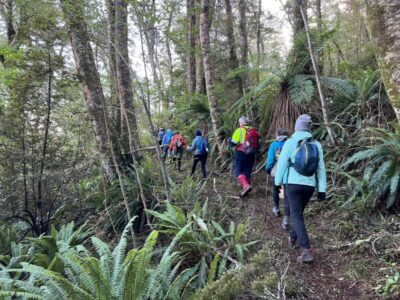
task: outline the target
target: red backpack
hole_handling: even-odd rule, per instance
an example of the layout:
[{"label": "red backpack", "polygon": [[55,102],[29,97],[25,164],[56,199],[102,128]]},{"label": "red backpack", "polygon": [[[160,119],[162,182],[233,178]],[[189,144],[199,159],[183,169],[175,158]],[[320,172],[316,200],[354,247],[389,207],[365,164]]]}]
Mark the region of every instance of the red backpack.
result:
[{"label": "red backpack", "polygon": [[257,151],[258,151],[260,147],[259,139],[259,134],[257,130],[253,128],[250,128],[246,130],[245,142],[243,144],[239,144],[237,148],[237,150],[244,152],[246,154],[253,154]]}]

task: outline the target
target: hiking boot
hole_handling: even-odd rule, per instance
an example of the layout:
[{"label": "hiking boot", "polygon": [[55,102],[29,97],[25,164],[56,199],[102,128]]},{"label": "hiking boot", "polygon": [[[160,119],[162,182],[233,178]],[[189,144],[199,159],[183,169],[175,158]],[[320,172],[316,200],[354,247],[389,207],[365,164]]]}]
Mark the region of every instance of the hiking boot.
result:
[{"label": "hiking boot", "polygon": [[300,263],[306,263],[310,262],[314,260],[314,256],[309,249],[302,249],[301,254],[301,255],[297,257],[297,262]]},{"label": "hiking boot", "polygon": [[243,188],[242,192],[240,194],[241,197],[245,197],[252,189],[253,188],[249,185],[247,185],[247,186]]},{"label": "hiking boot", "polygon": [[288,244],[290,248],[295,248],[297,245],[297,240],[292,238],[289,236],[288,240]]},{"label": "hiking boot", "polygon": [[282,228],[285,230],[288,230],[289,228],[289,218],[288,216],[284,216],[282,224]]},{"label": "hiking boot", "polygon": [[273,207],[272,212],[276,217],[279,217],[280,215],[280,209],[277,207]]}]

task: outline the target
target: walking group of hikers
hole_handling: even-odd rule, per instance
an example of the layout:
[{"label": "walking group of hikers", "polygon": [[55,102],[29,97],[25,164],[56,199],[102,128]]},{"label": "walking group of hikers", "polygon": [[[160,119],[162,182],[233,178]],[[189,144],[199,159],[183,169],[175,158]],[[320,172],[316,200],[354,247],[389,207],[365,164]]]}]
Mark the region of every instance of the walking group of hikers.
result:
[{"label": "walking group of hikers", "polygon": [[194,152],[194,159],[192,167],[191,176],[193,175],[199,162],[201,163],[202,176],[205,178],[207,177],[206,170],[206,163],[209,151],[209,144],[207,139],[202,134],[201,130],[197,129],[193,141],[189,147],[184,137],[178,131],[174,132],[170,129],[165,130],[164,128],[160,128],[158,135],[158,142],[162,149],[162,154],[164,161],[168,156],[171,160],[176,162],[176,168],[179,172],[181,169],[181,164],[185,147],[188,152]]},{"label": "walking group of hikers", "polygon": [[[276,140],[270,145],[265,166],[266,173],[271,176],[274,206],[272,210],[273,216],[280,217],[280,191],[283,187],[284,203],[284,214],[282,224],[283,229],[290,230],[289,218],[292,224],[289,236],[289,246],[295,248],[298,244],[302,250],[296,260],[301,263],[313,261],[314,257],[310,249],[310,243],[304,220],[304,211],[316,188],[318,202],[326,199],[326,174],[322,147],[320,143],[314,140],[311,133],[312,127],[312,121],[309,115],[304,114],[299,116],[295,124],[295,131],[289,138],[287,129],[281,128],[276,131]],[[228,141],[229,147],[235,147],[235,158],[234,163],[235,175],[242,187],[240,196],[244,197],[252,191],[252,182],[251,178],[256,154],[260,148],[260,139],[258,131],[250,125],[249,119],[242,116],[239,120],[239,126]],[[178,163],[178,170],[180,169],[183,150],[186,145],[185,139],[177,132],[173,133],[171,129],[165,130],[161,129],[159,135],[159,142],[163,150],[163,157],[176,156]],[[209,151],[209,145],[207,139],[203,137],[201,131],[197,130],[191,145],[187,150],[195,152],[191,175],[193,174],[199,161],[201,162],[202,173],[204,178],[206,177],[206,162]]]}]

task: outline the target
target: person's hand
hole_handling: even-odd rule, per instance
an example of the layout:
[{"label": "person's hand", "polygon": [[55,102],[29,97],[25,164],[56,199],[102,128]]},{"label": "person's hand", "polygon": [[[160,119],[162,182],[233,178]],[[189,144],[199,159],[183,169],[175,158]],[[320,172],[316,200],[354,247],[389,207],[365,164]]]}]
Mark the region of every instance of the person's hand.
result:
[{"label": "person's hand", "polygon": [[318,192],[317,200],[320,202],[325,200],[326,198],[326,193],[324,192]]},{"label": "person's hand", "polygon": [[231,147],[235,147],[236,145],[237,144],[233,142],[231,138],[229,138],[228,141],[228,146]]},{"label": "person's hand", "polygon": [[267,168],[266,171],[267,174],[270,175],[271,175],[271,168]]}]

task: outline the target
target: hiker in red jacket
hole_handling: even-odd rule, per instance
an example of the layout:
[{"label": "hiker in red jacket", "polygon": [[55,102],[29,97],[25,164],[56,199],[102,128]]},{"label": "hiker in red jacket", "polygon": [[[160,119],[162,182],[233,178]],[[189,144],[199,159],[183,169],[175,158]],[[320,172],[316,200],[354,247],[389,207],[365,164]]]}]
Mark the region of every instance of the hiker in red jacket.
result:
[{"label": "hiker in red jacket", "polygon": [[260,144],[258,131],[249,125],[249,119],[246,117],[241,117],[239,120],[240,127],[236,129],[232,137],[229,141],[229,145],[232,147],[236,147],[235,162],[236,171],[236,175],[243,189],[239,196],[243,197],[245,196],[252,190],[251,183],[251,176],[252,170],[255,160],[255,154],[259,149]]},{"label": "hiker in red jacket", "polygon": [[172,156],[174,162],[177,158],[177,162],[176,166],[178,171],[180,171],[181,167],[181,163],[183,155],[184,148],[187,144],[186,141],[182,135],[177,131],[176,131],[171,141],[169,146],[170,152]]}]

